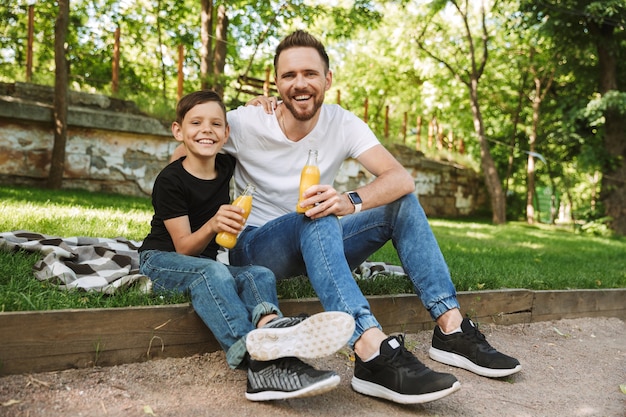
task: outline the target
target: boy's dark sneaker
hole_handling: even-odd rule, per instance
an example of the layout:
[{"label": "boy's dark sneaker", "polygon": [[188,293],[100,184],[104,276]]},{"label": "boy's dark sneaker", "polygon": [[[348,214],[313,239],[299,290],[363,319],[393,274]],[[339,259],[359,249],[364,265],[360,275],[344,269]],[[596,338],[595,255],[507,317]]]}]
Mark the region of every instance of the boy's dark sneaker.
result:
[{"label": "boy's dark sneaker", "polygon": [[470,319],[465,318],[461,325],[461,332],[444,335],[439,326],[435,327],[432,340],[432,346],[429,350],[429,355],[433,360],[468,370],[482,376],[491,377],[504,377],[520,371],[521,366],[518,360],[499,352],[489,344],[484,336]]},{"label": "boy's dark sneaker", "polygon": [[279,400],[317,395],[331,390],[339,384],[340,378],[335,372],[318,370],[294,357],[288,357],[266,362],[250,360],[247,373],[248,378],[246,394],[247,399],[253,401],[260,401]]},{"label": "boy's dark sneaker", "polygon": [[452,393],[460,388],[460,383],[453,375],[435,372],[427,367],[404,347],[404,336],[391,336],[381,343],[380,355],[368,362],[363,362],[356,354],[355,370],[351,385],[354,390],[360,393],[385,399],[404,404],[414,404],[427,402],[439,399]]},{"label": "boy's dark sneaker", "polygon": [[331,355],[343,347],[349,341],[355,330],[355,323],[352,316],[343,312],[332,311],[315,314],[311,316],[285,317],[272,320],[263,327],[249,332],[246,338],[246,347],[251,358],[260,361],[268,361],[284,357],[315,358]]}]

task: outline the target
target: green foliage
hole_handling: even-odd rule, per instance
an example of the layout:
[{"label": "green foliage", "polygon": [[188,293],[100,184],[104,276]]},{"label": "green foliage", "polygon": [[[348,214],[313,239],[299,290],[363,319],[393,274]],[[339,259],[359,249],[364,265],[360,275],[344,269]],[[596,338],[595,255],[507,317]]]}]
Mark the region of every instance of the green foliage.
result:
[{"label": "green foliage", "polygon": [[[229,109],[241,105],[252,97],[237,91],[239,74],[264,79],[266,69],[272,65],[273,51],[280,38],[298,27],[309,30],[326,43],[335,79],[326,101],[335,102],[340,96],[342,105],[362,118],[368,100],[368,123],[384,144],[400,143],[415,147],[418,116],[422,120],[419,149],[434,159],[450,159],[467,166],[478,167],[482,152],[476,139],[472,110],[467,92],[467,73],[472,67],[467,42],[457,30],[463,26],[450,0],[424,2],[363,0],[326,2],[254,0],[214,1],[214,7],[225,6],[229,20],[225,74],[220,77],[225,86],[224,97]],[[543,100],[536,128],[536,151],[545,157],[551,167],[537,165],[537,187],[554,183],[560,195],[568,196],[578,220],[593,220],[587,216],[597,205],[602,173],[620,163],[605,151],[603,121],[607,111],[624,112],[626,76],[626,7],[623,0],[564,0],[557,3],[525,0],[497,1],[488,18],[488,63],[482,75],[479,92],[486,137],[499,174],[517,204],[509,211],[514,219],[523,214],[527,180],[528,139],[533,128],[531,102],[535,94],[532,68],[541,79],[554,72],[554,82]],[[68,41],[71,89],[111,95],[114,30],[121,28],[121,52],[119,98],[136,101],[142,110],[166,121],[172,120],[177,91],[178,45],[184,45],[184,94],[200,87],[200,2],[196,0],[163,1],[72,0]],[[0,82],[25,81],[28,1],[19,0],[0,3]],[[50,85],[54,82],[53,37],[57,7],[54,2],[35,2],[34,65],[32,82]],[[465,154],[461,156],[446,149],[427,148],[428,123],[436,119],[443,135],[465,142]],[[616,60],[616,89],[603,96],[599,86],[600,45]],[[463,69],[457,77],[418,47],[417,40],[423,41],[455,67]],[[471,46],[480,52],[484,36],[477,30],[480,24],[471,14],[467,23],[476,35]]]},{"label": "green foliage", "polygon": [[604,114],[608,111],[614,111],[622,116],[626,115],[626,92],[623,92],[612,90],[600,97],[595,98],[590,101],[583,113],[583,116],[587,118],[590,126],[595,126],[603,124],[603,120]]}]

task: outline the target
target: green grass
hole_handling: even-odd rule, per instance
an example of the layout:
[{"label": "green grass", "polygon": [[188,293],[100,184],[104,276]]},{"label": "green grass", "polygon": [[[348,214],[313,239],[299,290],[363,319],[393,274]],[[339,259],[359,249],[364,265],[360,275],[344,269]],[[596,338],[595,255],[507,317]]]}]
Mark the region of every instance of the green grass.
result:
[{"label": "green grass", "polygon": [[[579,234],[571,230],[545,225],[532,226],[518,222],[511,222],[502,226],[496,226],[486,222],[432,219],[430,223],[449,267],[453,281],[458,291],[516,288],[543,290],[626,288],[626,238],[610,238]],[[391,245],[387,245],[374,256],[373,260],[395,263],[399,261]]]},{"label": "green grass", "polygon": [[121,236],[133,240],[142,240],[150,230],[149,224],[152,214],[152,207],[149,198],[131,197],[111,194],[93,193],[81,190],[66,190],[56,191],[41,189],[0,186],[0,231],[28,230],[45,234],[66,237],[72,236],[115,237]]},{"label": "green grass", "polygon": [[[494,226],[485,221],[431,219],[431,224],[450,269],[453,280],[458,291],[512,288],[522,288],[538,290],[620,288],[626,287],[626,239],[576,234],[573,230],[544,226],[533,226],[512,222],[503,226]],[[0,186],[0,232],[25,230],[58,236],[124,237],[133,240],[142,240],[148,232],[152,211],[150,199],[72,190],[52,191],[32,188]],[[42,256],[23,252],[8,252],[0,250],[0,311],[14,311],[154,305],[189,301],[180,295],[146,295],[132,289],[121,291],[112,296],[78,291],[62,291],[50,284],[35,280],[31,267]],[[357,281],[366,295],[377,295],[413,292],[409,281],[401,276]],[[305,277],[279,281],[278,292],[280,298],[302,298],[316,296]],[[370,259],[400,265],[397,255],[389,242]]]}]

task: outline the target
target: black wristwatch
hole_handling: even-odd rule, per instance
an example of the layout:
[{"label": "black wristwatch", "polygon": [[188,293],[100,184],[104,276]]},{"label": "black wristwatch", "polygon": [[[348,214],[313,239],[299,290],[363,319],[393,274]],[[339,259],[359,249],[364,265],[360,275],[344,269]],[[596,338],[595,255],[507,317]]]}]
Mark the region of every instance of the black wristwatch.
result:
[{"label": "black wristwatch", "polygon": [[362,207],[362,200],[356,191],[350,191],[345,193],[347,194],[347,195],[350,200],[354,206],[355,210],[354,209],[354,214],[358,213],[361,211]]}]

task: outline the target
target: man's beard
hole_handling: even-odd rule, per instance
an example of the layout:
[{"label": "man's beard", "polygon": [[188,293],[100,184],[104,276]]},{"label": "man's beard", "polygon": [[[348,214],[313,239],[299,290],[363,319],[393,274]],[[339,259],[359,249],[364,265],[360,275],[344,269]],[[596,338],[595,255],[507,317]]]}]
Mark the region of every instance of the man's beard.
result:
[{"label": "man's beard", "polygon": [[296,120],[303,121],[308,121],[312,119],[321,107],[324,100],[323,96],[320,100],[317,96],[314,96],[314,105],[311,111],[308,111],[304,113],[298,112],[296,108],[291,104],[291,101],[284,101],[283,103],[293,116]]}]

